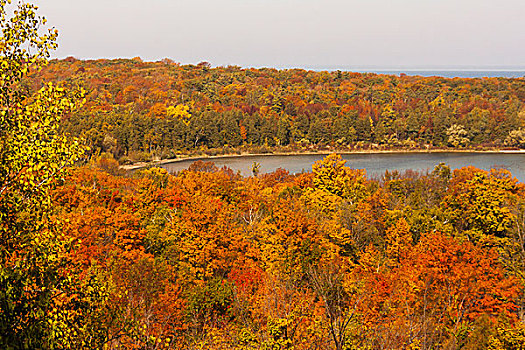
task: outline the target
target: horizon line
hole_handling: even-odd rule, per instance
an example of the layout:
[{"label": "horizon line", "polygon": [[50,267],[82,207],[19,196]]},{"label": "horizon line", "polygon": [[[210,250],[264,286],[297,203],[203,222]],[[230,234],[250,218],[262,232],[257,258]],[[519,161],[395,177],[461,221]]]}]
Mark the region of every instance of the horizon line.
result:
[{"label": "horizon line", "polygon": [[68,58],[72,58],[82,61],[111,60],[131,60],[139,58],[143,63],[153,63],[160,62],[165,59],[169,59],[176,64],[185,65],[197,65],[204,62],[210,63],[211,67],[215,68],[232,66],[233,67],[238,67],[242,69],[265,69],[290,70],[297,69],[319,71],[344,71],[361,73],[372,72],[396,72],[400,73],[407,72],[431,72],[435,71],[450,72],[482,72],[486,71],[499,72],[525,72],[525,65],[521,66],[475,65],[471,66],[467,65],[426,66],[388,66],[372,65],[368,66],[362,65],[295,65],[251,65],[229,64],[214,64],[206,60],[202,60],[194,63],[184,62],[178,62],[172,58],[151,59],[153,60],[143,59],[139,56],[131,57],[118,57],[78,58],[73,55],[69,55],[64,57],[54,57],[49,60],[64,60]]}]

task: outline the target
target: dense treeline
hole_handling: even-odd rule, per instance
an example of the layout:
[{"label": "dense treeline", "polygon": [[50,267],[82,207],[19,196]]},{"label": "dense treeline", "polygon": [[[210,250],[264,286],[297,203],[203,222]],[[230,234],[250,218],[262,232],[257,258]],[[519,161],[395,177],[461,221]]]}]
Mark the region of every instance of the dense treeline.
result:
[{"label": "dense treeline", "polygon": [[[154,167],[125,175],[113,156],[190,150],[202,147],[288,144],[351,145],[368,126],[368,143],[387,138],[440,145],[448,142],[455,146],[485,142],[490,134],[495,144],[521,142],[522,79],[452,80],[307,72],[178,66],[170,62],[145,64],[137,60],[82,62],[71,59],[53,63],[29,80],[25,76],[43,66],[56,46],[57,31],[40,32],[46,21],[36,14],[36,7],[23,1],[12,7],[7,0],[0,1],[0,319],[0,348],[8,350],[29,349],[438,349],[522,349],[525,342],[525,186],[504,170],[484,171],[470,167],[453,171],[442,163],[429,173],[387,173],[379,180],[368,180],[364,171],[347,168],[339,155],[332,154],[313,165],[313,172],[293,176],[282,170],[249,178],[201,161],[175,175]],[[409,136],[410,127],[396,129],[399,121],[423,115],[428,122],[415,131],[419,138]],[[145,83],[112,90],[126,70],[129,81]],[[50,78],[79,86],[77,90],[52,84],[42,84],[40,80]],[[458,93],[457,114],[443,113],[454,104],[449,90]],[[475,141],[471,126],[486,120],[479,139]],[[111,150],[80,165],[86,151],[94,152]],[[459,118],[480,112],[484,117],[459,125]],[[63,130],[87,137],[91,150]],[[267,125],[268,137],[260,125],[250,126],[249,119]],[[246,78],[245,90],[231,84]],[[115,73],[112,79],[99,73],[105,70]],[[400,92],[393,105],[391,91]],[[210,79],[209,93],[203,79]],[[288,75],[297,79],[285,84]],[[82,111],[83,94],[88,94]]]},{"label": "dense treeline", "polygon": [[363,171],[347,168],[339,156],[332,155],[316,163],[312,173],[293,176],[282,170],[256,177],[244,178],[227,169],[218,169],[210,163],[196,162],[191,169],[172,176],[157,168],[137,172],[132,178],[109,174],[119,172],[117,162],[103,157],[90,167],[79,168],[52,194],[56,217],[65,224],[65,235],[76,242],[69,258],[83,266],[86,275],[96,274],[103,296],[85,317],[97,316],[96,323],[105,333],[99,340],[109,348],[150,349],[170,348],[205,349],[436,349],[520,349],[525,341],[524,312],[524,241],[525,187],[504,170],[484,171],[469,167],[452,172],[443,164],[430,173],[386,173],[382,180],[369,181]]},{"label": "dense treeline", "polygon": [[121,162],[173,157],[181,153],[265,152],[275,149],[286,151],[320,149],[390,148],[465,147],[525,147],[525,132],[520,129],[525,126],[525,79],[501,78],[465,79],[456,78],[397,76],[343,72],[318,72],[302,70],[244,69],[234,66],[211,68],[209,64],[179,65],[167,59],[160,62],[143,62],[139,59],[131,59],[83,61],[70,58],[63,60],[55,60],[24,83],[26,89],[35,89],[48,81],[61,81],[87,89],[87,102],[83,109],[70,115],[63,123],[64,130],[85,137],[93,152],[103,151],[110,152]]}]

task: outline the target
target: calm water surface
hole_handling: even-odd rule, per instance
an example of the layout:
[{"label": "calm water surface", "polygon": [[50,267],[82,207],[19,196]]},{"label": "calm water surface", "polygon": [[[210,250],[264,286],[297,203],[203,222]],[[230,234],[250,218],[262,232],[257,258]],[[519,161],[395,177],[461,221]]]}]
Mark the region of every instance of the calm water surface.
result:
[{"label": "calm water surface", "polygon": [[474,78],[493,77],[516,78],[520,78],[525,77],[525,70],[497,70],[493,71],[483,70],[439,70],[441,71],[433,70],[405,70],[407,71],[399,70],[377,70],[370,72],[379,74],[396,75],[405,74],[411,76],[418,76],[429,77],[436,76],[449,78],[453,78],[457,77],[462,78]]},{"label": "calm water surface", "polygon": [[[504,168],[508,170],[521,182],[525,182],[525,152],[523,153],[393,153],[371,154],[353,154],[341,155],[346,161],[346,166],[357,169],[365,169],[369,177],[379,177],[387,171],[397,170],[401,172],[409,169],[420,171],[432,170],[439,162],[444,162],[453,169],[471,165],[486,170],[493,168]],[[292,173],[299,173],[305,171],[311,171],[313,163],[325,157],[325,155],[266,155],[262,156],[249,156],[220,158],[212,160],[216,166],[221,167],[226,166],[246,176],[250,176],[253,162],[259,163],[261,173],[271,172],[279,168],[285,169]],[[175,172],[187,169],[193,160],[162,164],[161,167],[166,169],[170,172]]]},{"label": "calm water surface", "polygon": [[409,76],[418,76],[429,77],[436,76],[449,78],[453,78],[457,77],[462,78],[475,78],[492,77],[515,78],[520,78],[525,77],[525,69],[521,68],[513,69],[499,69],[493,70],[471,69],[455,69],[432,70],[424,69],[420,70],[414,69],[364,69],[347,67],[347,68],[328,67],[324,68],[313,68],[314,71],[346,71],[362,73],[370,73],[392,75],[396,75],[405,74]]}]

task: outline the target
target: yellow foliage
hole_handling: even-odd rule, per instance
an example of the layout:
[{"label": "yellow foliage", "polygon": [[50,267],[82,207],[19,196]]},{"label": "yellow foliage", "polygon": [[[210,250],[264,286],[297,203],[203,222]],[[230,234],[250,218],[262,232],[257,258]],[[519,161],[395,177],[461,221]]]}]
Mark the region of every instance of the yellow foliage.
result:
[{"label": "yellow foliage", "polygon": [[387,245],[386,249],[387,257],[395,263],[402,257],[406,255],[406,251],[411,247],[412,243],[412,237],[410,232],[410,228],[408,224],[404,218],[398,220],[395,226],[390,227],[387,231],[387,235],[386,240]]},{"label": "yellow foliage", "polygon": [[187,125],[189,125],[192,116],[190,112],[189,111],[189,106],[181,104],[174,107],[175,106],[169,106],[166,110],[168,117],[174,117],[180,120],[186,124]]},{"label": "yellow foliage", "polygon": [[314,187],[306,190],[304,196],[304,200],[311,205],[318,208],[321,212],[331,212],[337,209],[343,200],[352,205],[357,203],[366,197],[366,180],[364,170],[356,170],[345,167],[346,161],[342,160],[341,156],[336,154],[331,154],[321,160],[316,162],[313,166],[313,171],[314,175],[313,182]]}]

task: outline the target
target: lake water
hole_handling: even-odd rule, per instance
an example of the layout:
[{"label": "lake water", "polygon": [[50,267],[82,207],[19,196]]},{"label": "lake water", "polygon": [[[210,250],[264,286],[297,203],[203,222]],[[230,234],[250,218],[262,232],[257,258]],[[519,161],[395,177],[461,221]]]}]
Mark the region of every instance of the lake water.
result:
[{"label": "lake water", "polygon": [[[478,153],[389,153],[367,154],[348,154],[342,155],[348,167],[358,169],[365,169],[369,178],[377,178],[384,174],[386,170],[392,171],[397,170],[401,172],[410,169],[418,171],[431,171],[438,163],[443,162],[455,169],[470,165],[481,169],[488,170],[492,168],[504,168],[508,170],[521,182],[525,182],[525,153]],[[238,171],[245,176],[250,176],[253,162],[259,163],[261,173],[271,172],[279,168],[285,169],[292,173],[299,173],[305,171],[311,171],[313,163],[325,157],[327,155],[308,155],[276,155],[244,156],[209,159],[202,159],[212,161],[219,167],[227,166],[233,170]],[[167,163],[159,165],[170,172],[176,172],[187,168],[194,160]]]},{"label": "lake water", "polygon": [[318,71],[345,71],[361,73],[370,73],[390,75],[396,75],[405,74],[409,76],[418,76],[429,77],[436,76],[450,78],[474,78],[493,77],[516,78],[521,78],[525,77],[525,67],[517,67],[514,69],[477,69],[475,68],[469,69],[411,69],[391,68],[393,69],[346,67],[315,67],[311,70]]},{"label": "lake water", "polygon": [[[495,70],[491,71],[487,70],[416,70],[377,70],[370,72],[379,74],[396,75],[405,74],[411,76],[418,76],[429,77],[436,76],[450,78],[474,78],[493,77],[516,78],[520,78],[525,77],[525,70]],[[359,71],[364,73],[366,71]]]},{"label": "lake water", "polygon": [[400,69],[371,69],[349,68],[339,68],[329,67],[327,68],[313,68],[314,71],[345,71],[361,73],[371,73],[389,75],[397,75],[404,74],[410,76],[415,76],[430,77],[435,76],[449,78],[477,78],[492,77],[515,78],[521,78],[525,77],[525,68],[513,69],[515,70],[507,69],[484,70],[476,69],[465,69],[461,70],[459,69],[455,70],[451,69],[434,70]]}]

